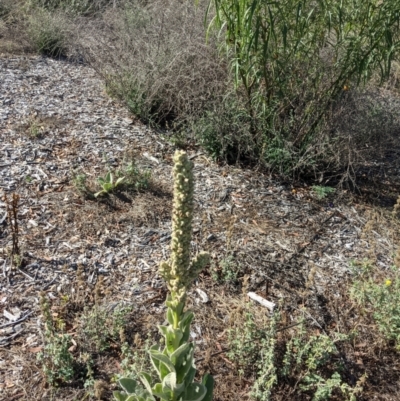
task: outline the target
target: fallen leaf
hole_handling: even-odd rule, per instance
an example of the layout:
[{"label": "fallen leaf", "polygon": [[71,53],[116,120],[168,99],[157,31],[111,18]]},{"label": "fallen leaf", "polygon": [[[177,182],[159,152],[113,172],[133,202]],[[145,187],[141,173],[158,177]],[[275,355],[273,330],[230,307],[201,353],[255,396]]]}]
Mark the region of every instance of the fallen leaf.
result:
[{"label": "fallen leaf", "polygon": [[37,346],[39,347],[35,347],[29,348],[29,352],[33,353],[37,353],[41,351],[44,348],[41,346]]}]

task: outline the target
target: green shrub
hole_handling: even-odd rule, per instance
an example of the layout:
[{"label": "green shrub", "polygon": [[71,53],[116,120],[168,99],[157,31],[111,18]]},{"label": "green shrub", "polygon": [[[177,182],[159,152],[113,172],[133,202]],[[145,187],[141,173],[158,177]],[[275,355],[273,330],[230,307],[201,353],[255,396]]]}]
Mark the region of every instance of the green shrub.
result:
[{"label": "green shrub", "polygon": [[193,131],[198,143],[215,159],[225,160],[229,163],[234,163],[247,157],[250,161],[257,157],[254,138],[250,135],[251,119],[241,98],[234,93],[230,93],[225,96],[221,102],[214,102],[210,103],[203,113],[193,124]]},{"label": "green shrub", "polygon": [[351,295],[364,314],[372,316],[381,334],[385,339],[394,341],[397,349],[400,349],[400,276],[399,269],[395,266],[384,274],[380,272],[369,263],[365,263],[361,265],[353,267],[356,278],[351,288]]},{"label": "green shrub", "polygon": [[330,144],[335,141],[335,135],[322,136],[334,108],[340,105],[349,90],[369,81],[377,73],[381,81],[389,76],[392,63],[398,56],[400,45],[400,3],[395,0],[380,2],[373,0],[346,0],[339,3],[335,0],[318,1],[308,0],[285,0],[278,2],[267,2],[259,0],[210,0],[210,8],[215,15],[210,14],[211,19],[210,27],[217,27],[225,37],[224,49],[230,60],[236,88],[243,94],[255,149],[268,164],[277,165],[284,171],[290,171],[302,165],[311,165],[330,156],[331,148],[324,149],[326,140]]},{"label": "green shrub", "polygon": [[151,171],[149,170],[139,168],[135,162],[136,161],[131,161],[117,171],[117,177],[124,177],[124,180],[122,184],[122,187],[128,190],[141,191],[145,190],[150,187],[151,177]]},{"label": "green shrub", "polygon": [[254,381],[251,391],[252,399],[260,401],[269,401],[274,393],[282,384],[290,382],[298,383],[294,394],[300,398],[304,394],[312,394],[312,401],[330,400],[333,394],[341,393],[346,400],[356,401],[355,395],[363,390],[358,384],[354,388],[344,381],[344,367],[339,355],[338,343],[352,340],[350,336],[338,333],[334,333],[331,337],[327,333],[312,334],[306,326],[306,321],[301,319],[297,324],[293,324],[290,334],[283,339],[279,334],[280,313],[277,311],[270,317],[268,322],[260,322],[256,320],[255,314],[250,312],[248,304],[241,319],[235,319],[235,327],[228,332],[230,349],[227,355],[232,361],[236,362],[239,373],[247,378],[254,376]]},{"label": "green shrub", "polygon": [[132,310],[132,307],[128,306],[117,306],[112,312],[103,306],[96,305],[92,307],[86,307],[79,319],[80,322],[79,327],[80,327],[79,334],[82,348],[93,353],[96,352],[102,352],[108,349],[113,341],[114,343],[119,339],[120,331],[124,329],[127,323],[127,317]]}]

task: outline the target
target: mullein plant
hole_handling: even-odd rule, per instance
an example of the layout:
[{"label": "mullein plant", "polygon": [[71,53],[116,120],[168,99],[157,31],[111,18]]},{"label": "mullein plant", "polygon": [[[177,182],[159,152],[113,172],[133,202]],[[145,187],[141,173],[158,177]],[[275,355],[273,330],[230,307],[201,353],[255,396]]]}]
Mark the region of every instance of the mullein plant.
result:
[{"label": "mullein plant", "polygon": [[114,396],[117,401],[154,401],[158,400],[173,401],[212,401],[214,379],[206,373],[201,382],[195,382],[196,369],[194,363],[194,344],[189,341],[190,331],[190,326],[194,316],[191,311],[184,311],[187,292],[199,273],[209,262],[209,253],[200,253],[194,258],[190,259],[190,251],[192,228],[194,182],[193,173],[193,166],[186,153],[182,151],[177,151],[174,156],[173,176],[174,180],[174,195],[172,225],[171,256],[169,261],[165,261],[160,264],[159,272],[166,282],[169,292],[166,300],[168,325],[158,327],[165,340],[165,346],[161,352],[159,345],[154,345],[149,352],[152,364],[161,382],[153,383],[150,374],[142,371],[138,375],[142,383],[143,387],[135,380],[128,378],[123,378],[118,381],[125,392],[114,391]]}]

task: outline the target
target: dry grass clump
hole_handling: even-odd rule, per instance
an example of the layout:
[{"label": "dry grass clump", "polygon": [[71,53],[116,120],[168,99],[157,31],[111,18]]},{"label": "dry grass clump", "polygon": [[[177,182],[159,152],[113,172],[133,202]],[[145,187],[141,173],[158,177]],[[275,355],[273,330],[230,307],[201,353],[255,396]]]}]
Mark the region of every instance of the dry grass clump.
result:
[{"label": "dry grass clump", "polygon": [[83,42],[84,52],[89,56],[91,64],[104,79],[109,93],[122,99],[133,113],[144,121],[172,128],[179,131],[187,128],[187,124],[200,115],[224,93],[227,76],[224,60],[220,58],[212,39],[209,44],[205,44],[205,30],[203,22],[205,10],[205,1],[197,8],[190,2],[152,0],[147,2],[135,1],[126,1],[116,9],[109,9],[102,15],[100,20],[92,21],[91,30],[87,31]]},{"label": "dry grass clump", "polygon": [[69,30],[70,24],[65,14],[56,12],[52,13],[44,9],[34,9],[28,17],[26,21],[26,29],[33,47],[40,53],[44,55],[56,58],[66,56],[68,51],[67,44],[67,39],[71,33]]},{"label": "dry grass clump", "polygon": [[115,7],[118,2],[117,0],[30,0],[29,3],[32,7],[45,9],[49,11],[60,10],[67,12],[68,14],[84,16],[89,16],[102,11],[109,6]]}]

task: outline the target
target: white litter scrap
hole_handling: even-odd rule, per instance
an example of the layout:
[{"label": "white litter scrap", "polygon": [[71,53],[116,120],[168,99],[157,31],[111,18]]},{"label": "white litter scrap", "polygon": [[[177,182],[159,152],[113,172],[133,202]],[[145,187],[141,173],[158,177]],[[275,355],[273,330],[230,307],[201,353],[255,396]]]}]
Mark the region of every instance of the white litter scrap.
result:
[{"label": "white litter scrap", "polygon": [[253,292],[249,292],[247,295],[253,300],[259,303],[263,306],[270,310],[272,312],[274,309],[276,305],[272,302],[269,301],[265,299]]},{"label": "white litter scrap", "polygon": [[196,291],[199,295],[201,299],[201,302],[204,303],[208,303],[209,301],[208,295],[202,290],[198,288],[196,288]]}]

